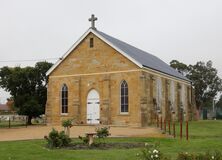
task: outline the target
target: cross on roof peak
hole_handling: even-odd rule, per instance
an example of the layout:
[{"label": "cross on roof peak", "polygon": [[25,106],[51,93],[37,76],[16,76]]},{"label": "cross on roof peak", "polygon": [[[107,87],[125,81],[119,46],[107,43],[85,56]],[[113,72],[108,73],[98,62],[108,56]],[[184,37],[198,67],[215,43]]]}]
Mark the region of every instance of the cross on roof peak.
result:
[{"label": "cross on roof peak", "polygon": [[89,17],[89,21],[91,21],[91,28],[96,30],[95,25],[95,21],[98,20],[97,17],[93,16],[95,15],[93,14],[92,14],[90,19]]}]

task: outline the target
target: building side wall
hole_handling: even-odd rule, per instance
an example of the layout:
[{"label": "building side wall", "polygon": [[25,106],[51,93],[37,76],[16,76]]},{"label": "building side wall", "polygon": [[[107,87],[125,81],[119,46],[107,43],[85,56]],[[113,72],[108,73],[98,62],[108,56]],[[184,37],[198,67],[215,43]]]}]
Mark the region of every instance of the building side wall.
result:
[{"label": "building side wall", "polygon": [[[185,83],[182,81],[180,81],[163,76],[154,74],[155,73],[149,72],[142,72],[140,78],[142,81],[141,86],[142,89],[140,93],[141,93],[141,125],[143,126],[147,126],[149,125],[157,122],[157,119],[164,121],[164,120],[168,121],[191,120],[192,118],[193,112],[192,108],[194,107],[191,102],[191,86],[189,83]],[[160,77],[162,83],[162,89],[161,108],[157,110],[157,78]],[[175,100],[173,104],[171,101],[171,93],[170,89],[171,81],[174,81],[174,88],[175,92],[174,97]],[[185,102],[182,106],[181,95],[181,86],[184,85],[185,89]]]}]

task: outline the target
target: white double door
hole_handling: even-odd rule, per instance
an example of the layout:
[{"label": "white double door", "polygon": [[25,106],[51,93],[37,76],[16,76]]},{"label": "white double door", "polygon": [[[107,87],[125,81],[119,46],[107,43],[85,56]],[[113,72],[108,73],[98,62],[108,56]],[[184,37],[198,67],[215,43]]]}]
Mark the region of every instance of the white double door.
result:
[{"label": "white double door", "polygon": [[99,95],[97,91],[93,89],[94,90],[92,90],[88,93],[87,100],[87,124],[99,124],[100,120],[100,104]]}]

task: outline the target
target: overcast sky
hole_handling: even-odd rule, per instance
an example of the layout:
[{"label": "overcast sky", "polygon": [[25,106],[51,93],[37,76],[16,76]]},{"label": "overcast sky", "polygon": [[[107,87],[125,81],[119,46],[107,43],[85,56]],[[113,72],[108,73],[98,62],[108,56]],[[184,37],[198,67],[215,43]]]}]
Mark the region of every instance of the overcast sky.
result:
[{"label": "overcast sky", "polygon": [[[19,61],[22,60],[35,60],[57,58],[61,57],[69,48],[90,26],[88,19],[93,12],[98,19],[96,25],[97,29],[137,47],[157,56],[167,63],[174,59],[181,61],[187,64],[193,64],[199,61],[205,61],[212,60],[214,65],[218,70],[222,78],[222,0],[108,0],[13,0],[0,0],[0,67],[7,65],[12,66],[19,65],[23,66],[36,64],[34,61]],[[3,102],[9,95],[0,89],[0,102]],[[55,60],[50,61],[55,62]]]}]

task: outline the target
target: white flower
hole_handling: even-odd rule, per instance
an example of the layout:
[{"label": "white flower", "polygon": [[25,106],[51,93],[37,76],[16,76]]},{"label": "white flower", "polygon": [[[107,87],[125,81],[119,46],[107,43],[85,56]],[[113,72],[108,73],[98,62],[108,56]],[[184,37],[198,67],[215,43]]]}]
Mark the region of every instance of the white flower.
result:
[{"label": "white flower", "polygon": [[153,155],[151,155],[152,160],[153,159]]},{"label": "white flower", "polygon": [[150,144],[146,143],[145,142],[145,146],[148,146]]},{"label": "white flower", "polygon": [[154,153],[158,153],[158,150],[154,149],[153,152]]},{"label": "white flower", "polygon": [[155,157],[157,158],[158,156],[156,153]]},{"label": "white flower", "polygon": [[212,156],[212,159],[214,159],[214,156]]}]

